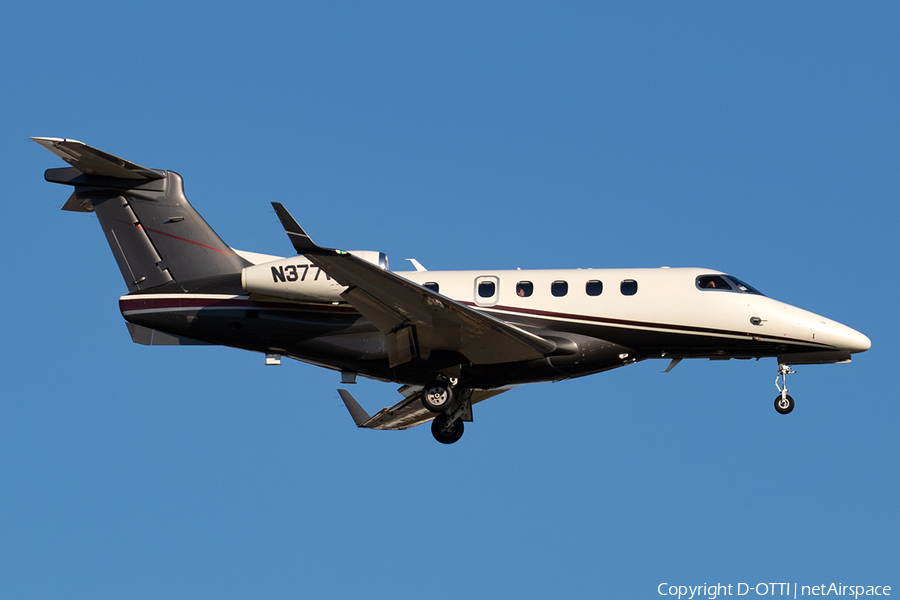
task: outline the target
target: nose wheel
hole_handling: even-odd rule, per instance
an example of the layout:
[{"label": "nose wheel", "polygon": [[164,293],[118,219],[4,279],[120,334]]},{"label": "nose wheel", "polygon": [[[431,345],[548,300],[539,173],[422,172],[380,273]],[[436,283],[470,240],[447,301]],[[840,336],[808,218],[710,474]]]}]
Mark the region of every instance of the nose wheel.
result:
[{"label": "nose wheel", "polygon": [[776,411],[782,414],[786,414],[790,413],[793,409],[795,404],[793,398],[789,395],[784,395],[784,398],[780,395],[776,397],[774,404]]},{"label": "nose wheel", "polygon": [[788,374],[795,374],[796,372],[791,369],[791,365],[782,364],[780,363],[778,367],[778,373],[775,381],[775,385],[780,394],[776,397],[774,404],[776,411],[781,414],[789,414],[794,408],[795,404],[793,398],[788,393],[788,389],[786,385],[786,378]]}]

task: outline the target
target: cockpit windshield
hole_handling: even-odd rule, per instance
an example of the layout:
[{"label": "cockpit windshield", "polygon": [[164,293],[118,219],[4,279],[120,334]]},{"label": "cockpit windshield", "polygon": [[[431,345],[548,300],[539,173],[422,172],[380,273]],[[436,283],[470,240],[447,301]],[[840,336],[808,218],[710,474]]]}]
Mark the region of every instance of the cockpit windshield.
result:
[{"label": "cockpit windshield", "polygon": [[764,295],[753,287],[738,279],[729,275],[716,275],[710,274],[697,277],[696,284],[699,289],[704,290],[711,290],[726,291],[759,295]]},{"label": "cockpit windshield", "polygon": [[738,291],[745,293],[753,294],[758,295],[765,295],[753,287],[738,279],[732,276],[727,276],[737,287]]},{"label": "cockpit windshield", "polygon": [[717,275],[707,275],[698,277],[697,282],[698,287],[702,289],[731,290],[734,288],[722,277]]}]

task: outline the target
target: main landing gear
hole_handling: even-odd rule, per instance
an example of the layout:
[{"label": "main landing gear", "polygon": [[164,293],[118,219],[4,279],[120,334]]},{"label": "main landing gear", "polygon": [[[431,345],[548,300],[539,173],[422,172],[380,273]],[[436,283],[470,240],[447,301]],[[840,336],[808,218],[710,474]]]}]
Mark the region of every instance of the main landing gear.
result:
[{"label": "main landing gear", "polygon": [[460,439],[464,432],[464,422],[458,418],[454,420],[446,413],[442,413],[433,419],[431,428],[433,436],[438,442],[445,444],[450,444],[454,443]]},{"label": "main landing gear", "polygon": [[458,380],[440,378],[426,384],[422,390],[421,396],[422,404],[430,411],[438,414],[432,421],[432,434],[437,441],[444,444],[453,444],[462,437],[464,430],[464,419],[471,421],[471,390],[462,389],[458,390],[453,389]]},{"label": "main landing gear", "polygon": [[776,411],[782,414],[789,414],[794,408],[795,404],[793,398],[788,394],[788,390],[786,384],[786,375],[797,373],[791,369],[791,365],[782,364],[780,363],[778,367],[778,373],[776,377],[775,384],[780,393],[776,398],[774,404]]},{"label": "main landing gear", "polygon": [[445,379],[437,379],[425,385],[422,391],[422,404],[430,411],[436,413],[443,413],[449,408],[453,400],[453,383]]}]

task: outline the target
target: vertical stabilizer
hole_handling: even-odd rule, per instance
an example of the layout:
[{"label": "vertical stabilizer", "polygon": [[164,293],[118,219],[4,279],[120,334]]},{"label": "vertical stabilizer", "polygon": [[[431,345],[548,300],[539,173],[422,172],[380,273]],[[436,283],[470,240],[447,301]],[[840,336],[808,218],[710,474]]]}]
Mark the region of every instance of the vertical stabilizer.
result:
[{"label": "vertical stabilizer", "polygon": [[46,181],[74,186],[75,190],[62,209],[71,211],[95,213],[130,291],[152,288],[174,281],[184,282],[237,273],[250,263],[237,255],[215,232],[191,205],[184,194],[182,177],[176,173],[146,168],[93,148],[77,141],[54,138],[31,138],[41,145],[62,158],[72,166],[68,168],[48,169],[45,174]]}]

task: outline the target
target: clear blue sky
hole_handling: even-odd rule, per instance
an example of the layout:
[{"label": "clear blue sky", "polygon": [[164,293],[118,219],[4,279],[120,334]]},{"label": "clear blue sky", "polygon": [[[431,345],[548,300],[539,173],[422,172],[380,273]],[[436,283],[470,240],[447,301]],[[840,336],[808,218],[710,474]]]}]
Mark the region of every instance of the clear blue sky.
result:
[{"label": "clear blue sky", "polygon": [[[897,225],[900,194],[900,7],[892,2],[351,3],[72,3],[35,1],[7,6],[0,24],[0,149],[6,194],[0,241],[4,262],[2,391],[0,395],[0,598],[657,598],[658,584],[790,582],[889,585],[900,591]],[[261,355],[220,348],[151,348],[132,344],[116,303],[126,289],[94,217],[60,211],[69,189],[42,181],[44,169],[65,165],[26,137],[72,137],[148,167],[178,171],[193,204],[232,247],[284,255],[292,250],[268,202],[284,202],[317,241],[332,246],[386,251],[397,269],[410,256],[432,269],[699,266],[732,272],[771,296],[838,320],[869,335],[874,347],[848,365],[800,367],[789,383],[798,408],[786,418],[773,411],[775,363],[686,361],[668,375],[657,360],[574,381],[523,387],[479,406],[462,442],[448,448],[434,442],[427,426],[404,432],[357,431],[339,399],[337,374],[297,362],[267,368]],[[394,402],[396,386],[365,381],[352,390],[370,412]]]}]

